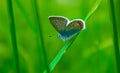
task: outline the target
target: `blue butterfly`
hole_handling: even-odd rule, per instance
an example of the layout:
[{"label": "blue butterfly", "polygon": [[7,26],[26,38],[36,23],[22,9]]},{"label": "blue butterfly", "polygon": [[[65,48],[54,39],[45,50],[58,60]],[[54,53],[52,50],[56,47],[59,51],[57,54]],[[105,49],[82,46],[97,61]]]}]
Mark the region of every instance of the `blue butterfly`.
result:
[{"label": "blue butterfly", "polygon": [[71,21],[69,21],[69,19],[65,17],[61,16],[49,16],[50,23],[51,23],[56,30],[56,31],[60,33],[58,34],[59,38],[60,38],[65,41],[66,40],[73,37],[74,36],[81,30],[85,29],[85,22],[81,19],[75,19]]}]

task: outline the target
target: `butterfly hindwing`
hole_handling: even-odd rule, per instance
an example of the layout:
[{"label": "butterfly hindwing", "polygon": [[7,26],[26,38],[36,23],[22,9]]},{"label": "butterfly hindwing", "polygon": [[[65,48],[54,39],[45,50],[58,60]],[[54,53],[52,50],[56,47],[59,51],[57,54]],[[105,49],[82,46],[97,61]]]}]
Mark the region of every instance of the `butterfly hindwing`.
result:
[{"label": "butterfly hindwing", "polygon": [[62,16],[49,16],[49,19],[54,28],[60,33],[64,32],[65,29],[67,24],[69,21],[68,19]]},{"label": "butterfly hindwing", "polygon": [[82,29],[83,29],[84,25],[85,24],[81,21],[83,20],[77,19],[72,21],[71,21],[66,28],[64,32],[65,33],[62,33],[63,36],[67,36],[68,37],[72,35],[73,35],[78,32]]}]

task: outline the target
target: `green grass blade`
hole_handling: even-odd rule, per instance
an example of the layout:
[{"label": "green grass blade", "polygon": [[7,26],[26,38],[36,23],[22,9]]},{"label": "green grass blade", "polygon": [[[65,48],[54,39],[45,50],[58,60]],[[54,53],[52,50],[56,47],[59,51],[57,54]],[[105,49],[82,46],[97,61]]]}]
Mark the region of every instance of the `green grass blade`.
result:
[{"label": "green grass blade", "polygon": [[21,3],[20,4],[19,0],[15,0],[16,4],[23,15],[23,16],[30,27],[35,33],[37,31],[35,27],[34,27],[32,22],[31,21],[28,16],[30,16],[28,14]]},{"label": "green grass blade", "polygon": [[16,66],[16,73],[20,73],[20,67],[19,64],[20,66],[19,61],[18,48],[17,45],[16,36],[15,25],[14,16],[13,7],[12,0],[7,0],[8,16],[10,27],[10,31],[12,43],[13,53],[14,58]]},{"label": "green grass blade", "polygon": [[[47,73],[51,73],[50,72],[47,60],[47,56],[45,50],[43,38],[43,33],[41,24],[39,20],[40,20],[40,18],[37,4],[37,0],[32,0],[34,1],[30,0],[33,2],[34,11],[35,17],[37,28],[38,29],[37,32],[37,36],[40,36],[37,38],[41,40],[38,40],[38,44],[40,44],[41,41],[41,45],[42,46],[38,45],[38,48],[42,50],[43,57],[44,61],[45,68],[47,69]],[[40,41],[40,42],[39,43],[39,41]]]},{"label": "green grass blade", "polygon": [[55,67],[56,65],[60,60],[67,50],[72,44],[75,39],[75,38],[71,40],[64,45],[62,49],[61,47],[61,49],[56,56],[52,62],[51,61],[50,67],[50,71],[52,71]]},{"label": "green grass blade", "polygon": [[50,66],[50,71],[52,71],[56,65],[60,60],[66,51],[72,44],[74,40],[73,38],[72,40],[71,40],[63,46],[63,48],[59,51],[57,55],[51,63]]},{"label": "green grass blade", "polygon": [[113,30],[114,36],[114,43],[115,51],[116,61],[117,69],[118,73],[120,73],[120,62],[119,49],[119,43],[118,39],[119,41],[118,36],[117,25],[115,11],[115,5],[113,0],[110,0],[110,4],[112,17]]},{"label": "green grass blade", "polygon": [[[75,39],[77,36],[77,34],[74,38],[65,43],[65,44],[61,49],[53,60],[50,64],[50,72],[52,72],[55,67],[60,60],[67,50],[72,44]],[[46,73],[46,69],[45,71],[42,73]]]},{"label": "green grass blade", "polygon": [[99,6],[102,0],[98,0],[95,4],[91,10],[87,15],[84,20],[85,22],[89,19]]}]

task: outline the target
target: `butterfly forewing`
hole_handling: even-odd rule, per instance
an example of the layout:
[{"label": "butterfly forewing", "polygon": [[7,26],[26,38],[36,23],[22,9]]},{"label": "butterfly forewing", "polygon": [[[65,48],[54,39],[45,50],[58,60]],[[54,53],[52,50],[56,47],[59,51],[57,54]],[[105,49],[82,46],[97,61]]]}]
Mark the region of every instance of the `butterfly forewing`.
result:
[{"label": "butterfly forewing", "polygon": [[64,17],[60,16],[50,16],[49,19],[54,28],[60,33],[64,31],[68,22],[68,19]]}]

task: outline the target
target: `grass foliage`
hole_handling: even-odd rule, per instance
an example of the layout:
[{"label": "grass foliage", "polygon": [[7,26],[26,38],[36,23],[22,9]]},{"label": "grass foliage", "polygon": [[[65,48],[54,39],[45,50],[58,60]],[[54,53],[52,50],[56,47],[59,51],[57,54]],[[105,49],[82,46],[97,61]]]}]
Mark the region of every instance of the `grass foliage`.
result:
[{"label": "grass foliage", "polygon": [[[1,0],[0,5],[0,60],[0,73],[52,73],[50,72],[57,73],[120,73],[120,50],[119,35],[120,37],[119,28],[119,23],[120,25],[119,16],[119,12],[120,12],[118,0],[113,1],[113,0],[108,1],[106,0],[90,0],[92,1],[84,0],[70,0],[72,1],[66,0],[25,0],[27,1],[19,0]],[[48,19],[49,18],[47,17],[52,15],[56,15],[68,17],[71,20],[78,18],[83,19],[86,23],[86,28],[84,31],[80,31],[77,36],[69,40],[64,42],[60,39],[57,36],[58,32],[53,28]]]}]

